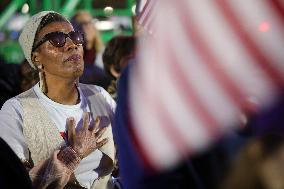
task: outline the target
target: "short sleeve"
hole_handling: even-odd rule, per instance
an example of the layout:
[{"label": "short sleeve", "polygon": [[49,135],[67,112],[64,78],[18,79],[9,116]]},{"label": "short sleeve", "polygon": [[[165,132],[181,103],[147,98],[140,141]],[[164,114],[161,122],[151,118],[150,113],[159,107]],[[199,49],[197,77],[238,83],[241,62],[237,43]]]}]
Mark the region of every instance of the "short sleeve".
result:
[{"label": "short sleeve", "polygon": [[103,88],[101,87],[99,87],[99,90],[102,95],[105,99],[106,101],[109,105],[112,112],[112,114],[114,114],[116,107],[116,103],[109,93]]},{"label": "short sleeve", "polygon": [[22,117],[23,113],[22,107],[20,103],[16,98],[13,98],[5,102],[0,111],[0,131],[1,129],[0,135],[12,149],[17,155],[20,159],[28,159],[29,155],[28,149],[23,133],[23,121]]}]

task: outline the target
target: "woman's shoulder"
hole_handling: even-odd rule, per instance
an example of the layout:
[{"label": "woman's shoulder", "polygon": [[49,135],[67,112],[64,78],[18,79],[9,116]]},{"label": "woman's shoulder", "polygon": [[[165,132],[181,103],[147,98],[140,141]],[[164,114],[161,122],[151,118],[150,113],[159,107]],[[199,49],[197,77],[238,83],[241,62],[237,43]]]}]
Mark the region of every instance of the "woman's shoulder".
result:
[{"label": "woman's shoulder", "polygon": [[[17,133],[18,130],[21,130],[21,125],[23,118],[23,109],[21,104],[19,100],[15,97],[13,97],[5,102],[2,107],[0,111],[0,116],[1,122],[0,126],[2,130],[3,128],[3,132],[11,129],[12,128],[14,128],[14,132]],[[4,132],[0,136],[3,137]]]},{"label": "woman's shoulder", "polygon": [[79,86],[82,91],[85,92],[88,90],[93,92],[94,93],[105,93],[106,91],[103,87],[91,84],[87,84],[79,83]]},{"label": "woman's shoulder", "polygon": [[16,97],[18,96],[14,97],[13,97],[7,100],[3,105],[1,109],[3,111],[9,109],[9,110],[14,108],[15,109],[19,109],[21,106],[19,99]]},{"label": "woman's shoulder", "polygon": [[6,101],[3,105],[1,109],[1,112],[5,114],[8,114],[14,116],[20,116],[20,118],[23,112],[22,107],[22,106],[19,100],[16,95],[16,97],[14,97]]},{"label": "woman's shoulder", "polygon": [[80,82],[79,86],[82,91],[87,97],[91,95],[97,95],[99,94],[103,96],[106,101],[111,107],[111,109],[115,110],[116,104],[115,102],[109,93],[102,87],[96,85],[88,84],[81,84]]},{"label": "woman's shoulder", "polygon": [[9,112],[11,113],[22,114],[22,106],[20,100],[21,98],[25,98],[25,97],[29,96],[29,95],[33,90],[33,88],[32,88],[28,90],[19,94],[18,95],[7,100],[3,105],[1,109],[1,111]]}]

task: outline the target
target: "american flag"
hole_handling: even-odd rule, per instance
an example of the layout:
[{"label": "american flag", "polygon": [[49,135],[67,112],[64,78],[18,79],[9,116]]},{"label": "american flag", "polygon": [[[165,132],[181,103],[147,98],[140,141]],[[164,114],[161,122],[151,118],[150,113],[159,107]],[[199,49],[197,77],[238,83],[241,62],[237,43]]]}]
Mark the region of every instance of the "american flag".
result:
[{"label": "american flag", "polygon": [[156,0],[147,2],[138,20],[148,31],[154,31],[154,35],[148,35],[140,41],[139,46],[138,63],[131,74],[130,87],[130,100],[131,122],[137,151],[146,163],[158,170],[166,169],[175,165],[182,159],[207,147],[219,137],[236,126],[241,125],[244,114],[260,111],[271,106],[282,89],[284,82],[284,1],[278,0],[242,0],[238,1],[226,0]]},{"label": "american flag", "polygon": [[151,34],[152,32],[152,19],[155,15],[156,12],[152,10],[156,9],[155,8],[155,5],[157,1],[155,0],[138,0],[137,7],[137,12],[136,10],[137,17],[137,21],[138,25],[142,26],[143,29],[147,32]]}]

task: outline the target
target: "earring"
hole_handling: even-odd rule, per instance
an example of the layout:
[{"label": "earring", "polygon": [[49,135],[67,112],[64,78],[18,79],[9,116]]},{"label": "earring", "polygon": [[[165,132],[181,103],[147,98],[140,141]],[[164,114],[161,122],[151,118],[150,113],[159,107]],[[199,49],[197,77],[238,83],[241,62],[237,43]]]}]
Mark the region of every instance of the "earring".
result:
[{"label": "earring", "polygon": [[39,75],[39,84],[41,91],[45,94],[47,93],[47,89],[45,79],[42,65],[41,64],[37,66]]}]

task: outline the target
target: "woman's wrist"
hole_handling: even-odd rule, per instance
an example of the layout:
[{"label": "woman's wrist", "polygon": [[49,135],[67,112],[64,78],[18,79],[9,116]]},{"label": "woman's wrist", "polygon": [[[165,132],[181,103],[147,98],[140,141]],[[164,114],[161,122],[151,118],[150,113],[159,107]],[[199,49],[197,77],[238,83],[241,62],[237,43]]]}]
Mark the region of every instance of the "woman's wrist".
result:
[{"label": "woman's wrist", "polygon": [[69,169],[73,172],[79,164],[82,158],[80,156],[71,146],[64,147],[66,148],[61,149],[57,156],[60,161]]},{"label": "woman's wrist", "polygon": [[82,146],[81,148],[79,147],[74,146],[74,147],[71,148],[76,152],[78,156],[82,159],[84,158],[83,148],[84,149]]}]

